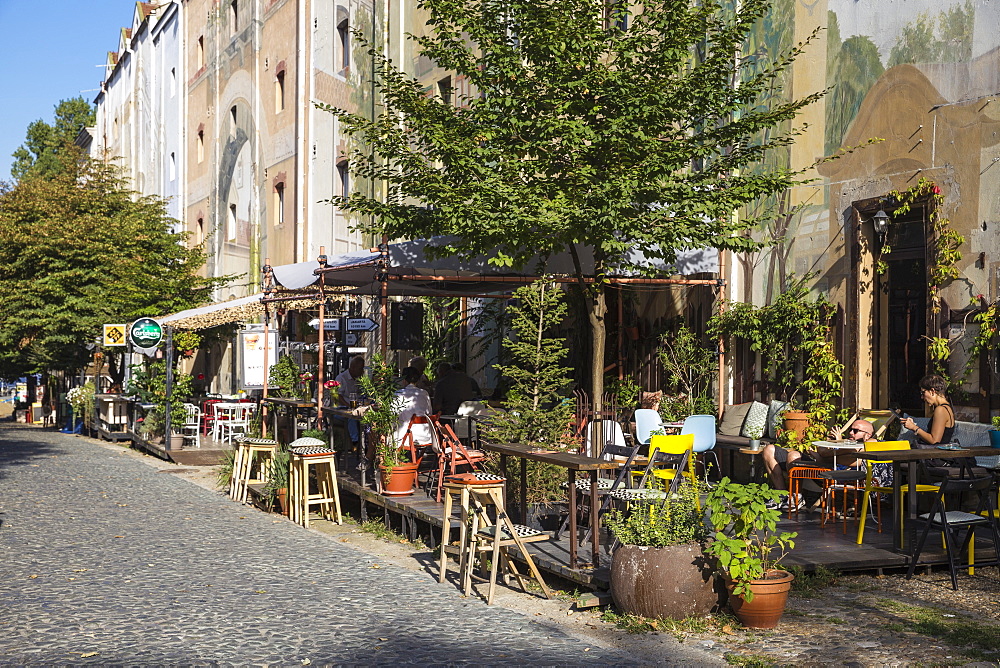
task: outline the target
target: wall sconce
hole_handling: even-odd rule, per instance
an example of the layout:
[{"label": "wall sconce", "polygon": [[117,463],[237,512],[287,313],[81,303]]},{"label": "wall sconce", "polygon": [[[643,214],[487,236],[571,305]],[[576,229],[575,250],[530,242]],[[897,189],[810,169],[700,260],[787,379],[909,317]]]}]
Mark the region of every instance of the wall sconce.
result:
[{"label": "wall sconce", "polygon": [[873,216],[872,221],[877,240],[880,247],[884,245],[889,225],[889,216],[882,208]]}]

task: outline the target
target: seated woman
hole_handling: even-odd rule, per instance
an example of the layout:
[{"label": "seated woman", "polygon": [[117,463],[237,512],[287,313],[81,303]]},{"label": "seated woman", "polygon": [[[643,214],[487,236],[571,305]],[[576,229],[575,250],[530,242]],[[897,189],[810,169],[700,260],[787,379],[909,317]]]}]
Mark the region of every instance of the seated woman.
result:
[{"label": "seated woman", "polygon": [[927,430],[920,429],[912,418],[908,417],[902,420],[902,424],[905,428],[910,429],[924,444],[935,445],[949,443],[953,440],[955,428],[955,417],[954,412],[946,396],[947,383],[940,375],[926,375],[918,383],[923,400],[931,411],[931,415]]}]

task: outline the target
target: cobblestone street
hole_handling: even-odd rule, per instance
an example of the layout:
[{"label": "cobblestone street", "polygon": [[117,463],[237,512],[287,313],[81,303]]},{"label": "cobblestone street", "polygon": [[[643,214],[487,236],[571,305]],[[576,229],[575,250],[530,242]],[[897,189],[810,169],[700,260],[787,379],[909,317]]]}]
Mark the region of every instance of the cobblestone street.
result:
[{"label": "cobblestone street", "polygon": [[[461,597],[452,584],[439,585],[430,574],[375,564],[372,558],[280,518],[232,503],[228,498],[147,465],[126,449],[3,421],[0,425],[0,542],[2,549],[0,660],[3,665],[46,664],[191,664],[195,665],[452,664],[621,665],[643,663],[630,656],[569,635],[510,610]],[[668,663],[718,662],[718,658],[686,648]]]}]

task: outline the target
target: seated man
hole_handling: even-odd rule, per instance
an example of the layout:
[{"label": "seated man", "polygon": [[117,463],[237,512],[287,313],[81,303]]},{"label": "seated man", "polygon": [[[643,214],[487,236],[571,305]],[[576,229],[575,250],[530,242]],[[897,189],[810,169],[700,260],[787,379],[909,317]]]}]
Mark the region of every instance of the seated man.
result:
[{"label": "seated man", "polygon": [[[829,450],[811,450],[807,452],[809,459],[804,459],[801,452],[786,449],[774,444],[768,444],[760,454],[771,479],[772,485],[775,489],[787,490],[785,471],[789,470],[796,462],[811,463],[821,467],[832,468],[833,458],[837,451]],[[865,419],[858,419],[853,422],[844,434],[848,439],[860,442],[865,442],[874,439],[874,426]],[[838,469],[856,467],[858,461],[849,455],[839,454]],[[787,499],[782,504],[782,510],[787,510]],[[835,434],[831,433],[831,438],[835,438]]]}]

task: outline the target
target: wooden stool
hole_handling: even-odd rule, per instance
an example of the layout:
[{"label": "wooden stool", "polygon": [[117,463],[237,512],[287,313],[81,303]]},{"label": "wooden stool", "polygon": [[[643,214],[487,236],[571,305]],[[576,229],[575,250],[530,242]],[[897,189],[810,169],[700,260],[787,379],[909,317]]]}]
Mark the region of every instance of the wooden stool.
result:
[{"label": "wooden stool", "polygon": [[[249,485],[266,482],[270,475],[270,470],[278,445],[276,441],[268,439],[244,437],[238,439],[235,453],[229,493],[232,499],[242,503],[247,503]],[[254,466],[256,462],[256,477],[254,477]]]},{"label": "wooden stool", "polygon": [[[320,506],[320,513],[325,519],[343,524],[336,473],[335,458],[337,454],[327,446],[310,446],[290,447],[289,490],[289,518],[308,529],[309,525],[310,507],[316,505]],[[318,493],[309,494],[309,483],[310,465],[315,473]],[[336,515],[335,521],[329,505],[333,502]]]},{"label": "wooden stool", "polygon": [[[534,579],[540,584],[546,599],[552,596],[524,544],[551,539],[548,534],[526,526],[513,524],[506,513],[503,500],[504,478],[490,474],[477,472],[447,477],[443,487],[446,491],[444,523],[440,554],[441,566],[439,581],[444,582],[447,570],[447,553],[459,554],[459,572],[464,595],[468,595],[471,589],[472,574],[476,555],[491,553],[491,561],[487,604],[491,604],[494,597],[497,571],[501,564],[517,578],[522,590],[527,591],[524,578],[507,554],[507,548],[517,546]],[[448,546],[451,512],[455,495],[460,499],[461,517],[459,546]],[[487,512],[491,506],[495,509],[497,520],[495,525]]]}]

